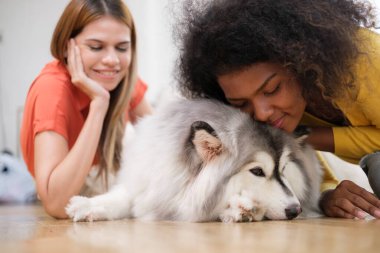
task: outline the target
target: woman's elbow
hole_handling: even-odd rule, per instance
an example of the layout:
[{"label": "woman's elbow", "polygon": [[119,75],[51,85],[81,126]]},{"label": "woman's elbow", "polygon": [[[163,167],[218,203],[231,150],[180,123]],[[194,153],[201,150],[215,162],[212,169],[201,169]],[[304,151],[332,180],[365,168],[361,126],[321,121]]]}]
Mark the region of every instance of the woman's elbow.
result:
[{"label": "woman's elbow", "polygon": [[52,201],[42,201],[43,206],[46,213],[53,217],[57,219],[67,219],[68,217],[65,210],[66,205],[64,205],[61,203],[56,203],[59,201],[54,201],[54,200]]}]

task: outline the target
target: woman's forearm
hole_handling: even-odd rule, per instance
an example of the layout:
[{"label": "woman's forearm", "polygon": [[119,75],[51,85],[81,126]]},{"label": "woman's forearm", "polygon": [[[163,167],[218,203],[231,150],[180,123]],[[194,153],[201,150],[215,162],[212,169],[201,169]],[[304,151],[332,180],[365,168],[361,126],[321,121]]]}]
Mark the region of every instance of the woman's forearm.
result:
[{"label": "woman's forearm", "polygon": [[78,194],[85,182],[87,176],[92,166],[93,161],[96,154],[106,112],[103,107],[93,102],[92,102],[88,116],[82,129],[74,145],[63,160],[53,169],[47,180],[47,186],[46,191],[41,198],[47,212],[51,215],[57,218],[63,218],[67,217],[64,209],[71,197]]},{"label": "woman's forearm", "polygon": [[307,138],[306,141],[316,149],[321,151],[334,152],[334,140],[333,131],[331,127],[311,127],[311,132]]}]

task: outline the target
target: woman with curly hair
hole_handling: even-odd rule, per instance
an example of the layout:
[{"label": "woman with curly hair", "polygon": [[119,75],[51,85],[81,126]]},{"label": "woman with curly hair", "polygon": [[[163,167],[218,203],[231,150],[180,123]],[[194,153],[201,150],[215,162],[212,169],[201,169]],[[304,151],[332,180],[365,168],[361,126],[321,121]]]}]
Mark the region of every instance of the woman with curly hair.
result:
[{"label": "woman with curly hair", "polygon": [[[185,22],[181,27],[180,88],[185,96],[217,99],[251,114],[253,118],[292,133],[300,124],[310,126],[311,132],[307,140],[318,150],[332,152],[349,162],[357,163],[364,156],[380,149],[380,112],[376,109],[380,91],[380,36],[370,30],[375,24],[371,6],[367,3],[350,0],[216,0],[187,5]],[[321,208],[327,216],[351,218],[365,218],[366,212],[380,219],[380,201],[372,194],[350,181],[337,182],[327,168],[320,203]]]}]

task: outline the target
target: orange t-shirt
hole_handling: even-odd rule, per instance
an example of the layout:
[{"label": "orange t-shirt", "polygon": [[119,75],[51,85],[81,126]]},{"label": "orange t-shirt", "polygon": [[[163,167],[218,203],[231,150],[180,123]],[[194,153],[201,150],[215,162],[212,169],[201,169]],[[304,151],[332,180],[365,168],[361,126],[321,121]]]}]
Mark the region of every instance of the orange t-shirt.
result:
[{"label": "orange t-shirt", "polygon": [[[34,176],[34,140],[37,133],[44,131],[53,131],[63,136],[68,142],[69,150],[73,146],[83,126],[88,113],[90,101],[89,97],[71,83],[71,78],[66,68],[59,61],[55,60],[46,65],[30,87],[26,100],[21,130],[21,147],[24,159],[30,173]],[[130,103],[129,110],[133,110],[141,101],[144,96],[147,86],[142,80],[137,81]]]}]

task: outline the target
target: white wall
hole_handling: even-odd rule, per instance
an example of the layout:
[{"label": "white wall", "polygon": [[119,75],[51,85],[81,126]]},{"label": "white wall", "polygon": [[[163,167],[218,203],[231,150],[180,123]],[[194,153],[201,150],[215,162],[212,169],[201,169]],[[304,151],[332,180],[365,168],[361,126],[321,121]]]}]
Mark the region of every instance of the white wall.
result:
[{"label": "white wall", "polygon": [[[49,49],[51,36],[58,19],[69,0],[0,0],[0,131],[0,151],[5,148],[9,149],[15,153],[19,154],[18,136],[19,132],[18,125],[21,118],[21,114],[28,88],[43,66],[52,59]],[[126,0],[135,18],[137,24],[139,44],[139,74],[149,85],[149,90],[146,97],[153,103],[157,100],[161,90],[168,88],[173,82],[171,78],[172,68],[176,52],[171,40],[170,25],[168,19],[169,13],[166,8],[167,0]]]},{"label": "white wall", "polygon": [[380,0],[369,0],[369,2],[373,4],[377,10],[377,14],[378,26],[380,23]]},{"label": "white wall", "polygon": [[161,96],[173,87],[174,81],[172,73],[178,53],[172,39],[172,24],[170,16],[171,12],[170,4],[171,0],[125,0],[134,16],[136,23],[138,35],[138,46],[139,72],[141,76],[149,85],[149,90],[147,96],[151,103],[157,103]]},{"label": "white wall", "polygon": [[[41,69],[51,58],[49,50],[50,39],[56,23],[64,7],[70,0],[0,0],[0,134],[0,150],[7,148],[18,154],[18,126],[26,94],[29,86]],[[169,89],[173,83],[172,72],[177,53],[171,39],[170,10],[168,2],[176,2],[180,0],[125,0],[132,11],[137,24],[139,43],[139,72],[141,77],[148,82],[150,88],[147,94],[148,99],[153,103],[157,101],[162,91]],[[376,5],[380,7],[380,0],[372,0]]]},{"label": "white wall", "polygon": [[0,31],[2,38],[0,45],[0,89],[1,117],[2,117],[0,137],[0,149],[7,148],[15,152],[17,151],[18,135],[17,121],[29,86],[44,64],[50,59],[49,46],[49,41],[56,21],[59,13],[68,1],[34,0],[0,0]]}]

